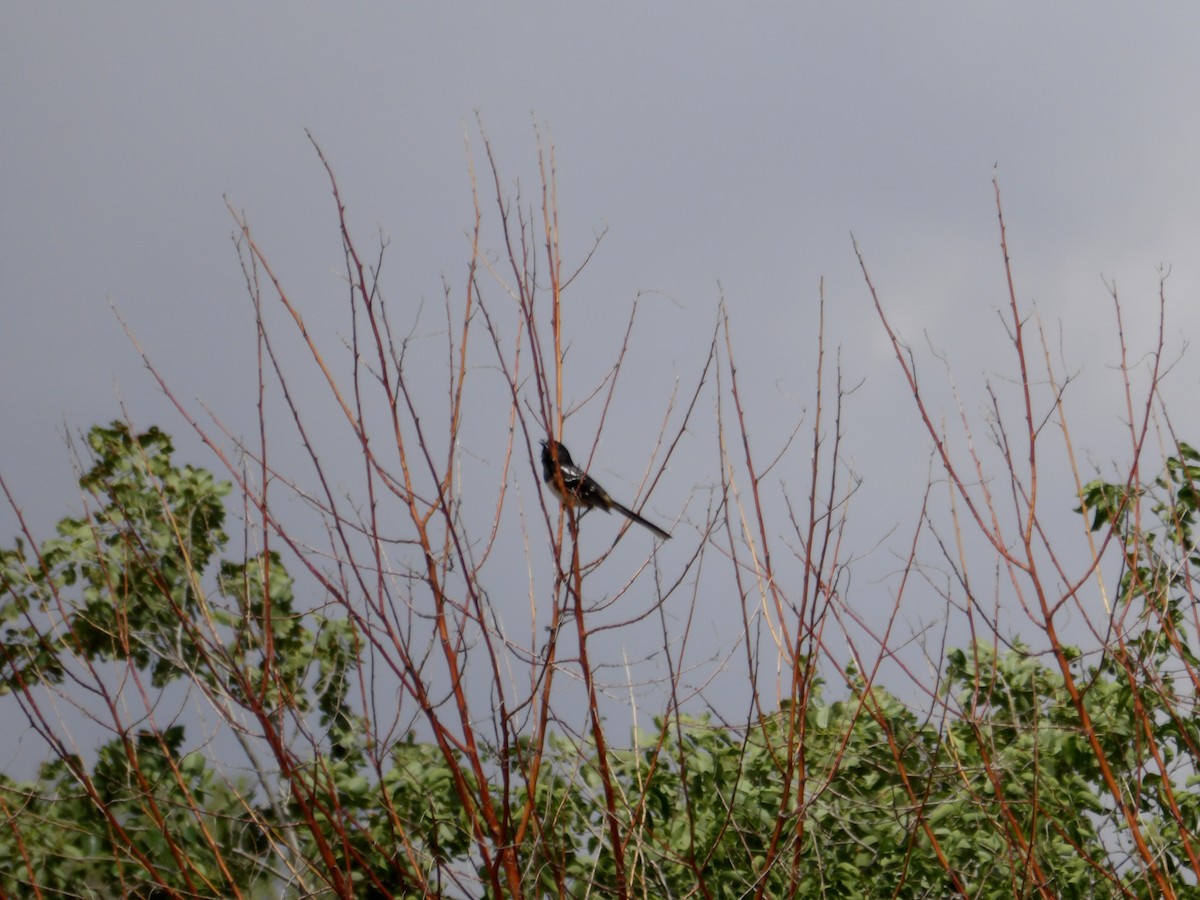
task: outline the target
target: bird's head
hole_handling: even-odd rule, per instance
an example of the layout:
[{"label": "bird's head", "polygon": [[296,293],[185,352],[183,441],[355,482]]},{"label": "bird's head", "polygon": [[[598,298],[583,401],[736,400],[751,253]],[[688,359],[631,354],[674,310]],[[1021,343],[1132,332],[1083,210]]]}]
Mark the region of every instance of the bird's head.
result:
[{"label": "bird's head", "polygon": [[556,457],[559,465],[574,465],[570,454],[562,443],[545,439],[540,441],[542,449],[541,454],[541,459],[544,466],[552,466]]}]

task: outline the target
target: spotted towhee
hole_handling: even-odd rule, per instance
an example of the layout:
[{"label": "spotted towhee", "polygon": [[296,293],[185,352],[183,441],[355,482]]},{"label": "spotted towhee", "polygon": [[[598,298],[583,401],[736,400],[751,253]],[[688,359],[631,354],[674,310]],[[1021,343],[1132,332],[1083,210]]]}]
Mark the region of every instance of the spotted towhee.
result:
[{"label": "spotted towhee", "polygon": [[599,508],[608,511],[615,510],[650,530],[661,539],[669,539],[671,535],[611,498],[607,492],[584,471],[575,465],[568,450],[561,443],[543,440],[541,454],[544,481],[566,505],[586,508]]}]

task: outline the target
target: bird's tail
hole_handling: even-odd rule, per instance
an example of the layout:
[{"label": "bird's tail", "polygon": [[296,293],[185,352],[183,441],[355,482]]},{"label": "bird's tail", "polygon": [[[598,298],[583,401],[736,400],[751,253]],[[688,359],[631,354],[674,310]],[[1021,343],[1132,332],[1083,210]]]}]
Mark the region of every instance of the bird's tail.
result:
[{"label": "bird's tail", "polygon": [[670,539],[671,535],[667,532],[647,520],[632,510],[610,499],[612,508],[651,531],[662,540]]}]

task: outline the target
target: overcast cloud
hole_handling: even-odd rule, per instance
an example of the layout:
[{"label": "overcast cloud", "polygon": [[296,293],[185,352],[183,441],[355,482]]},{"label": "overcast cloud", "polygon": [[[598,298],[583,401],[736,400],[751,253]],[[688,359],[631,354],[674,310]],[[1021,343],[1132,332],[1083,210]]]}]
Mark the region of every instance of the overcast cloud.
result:
[{"label": "overcast cloud", "polygon": [[[676,377],[693,373],[707,346],[721,295],[730,307],[743,382],[751,388],[751,428],[764,454],[779,444],[810,401],[818,284],[825,278],[830,342],[841,345],[847,382],[865,381],[847,413],[848,453],[866,480],[859,507],[876,539],[912,515],[912,491],[925,483],[929,453],[857,267],[849,234],[855,234],[895,323],[916,347],[928,339],[947,353],[972,410],[980,403],[978,378],[1007,366],[1002,328],[993,311],[1006,302],[991,177],[1001,180],[1018,291],[1055,328],[1062,323],[1087,452],[1099,465],[1124,455],[1112,364],[1118,360],[1106,279],[1117,283],[1127,308],[1127,338],[1136,351],[1152,346],[1160,266],[1169,266],[1170,346],[1178,351],[1197,330],[1200,232],[1200,8],[1193,4],[1064,3],[670,4],[12,4],[0,29],[0,359],[4,370],[0,470],[40,531],[75,508],[62,433],[119,417],[121,398],[140,427],[157,423],[178,437],[187,459],[209,465],[145,371],[109,307],[116,307],[183,398],[201,398],[240,431],[253,431],[253,329],[224,199],[244,213],[318,332],[344,329],[339,246],[329,186],[304,132],[308,128],[330,158],[362,244],[390,237],[387,283],[396,304],[440,299],[443,280],[462,288],[472,213],[467,158],[481,159],[477,112],[508,179],[536,186],[536,119],[556,148],[565,249],[578,260],[598,231],[609,230],[575,292],[574,335],[599,334],[596,360],[608,360],[630,303],[642,292],[649,307],[623,415],[657,414]],[[695,484],[714,480],[710,447],[684,447],[653,506],[656,519],[679,511]],[[606,469],[637,478],[653,436],[623,444],[621,428],[604,434]],[[1170,389],[1186,405],[1198,386],[1194,353],[1173,372]],[[2,543],[16,531],[11,512],[0,509]],[[593,383],[568,386],[578,399]]]}]

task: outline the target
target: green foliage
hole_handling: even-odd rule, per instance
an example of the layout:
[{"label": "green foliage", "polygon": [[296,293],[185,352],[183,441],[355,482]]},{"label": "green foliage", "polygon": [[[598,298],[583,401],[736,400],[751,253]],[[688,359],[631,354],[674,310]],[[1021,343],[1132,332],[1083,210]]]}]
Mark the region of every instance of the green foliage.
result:
[{"label": "green foliage", "polygon": [[[0,691],[17,694],[45,734],[53,723],[36,718],[38,684],[54,687],[71,680],[110,700],[109,717],[120,715],[119,691],[132,689],[129,676],[108,672],[148,672],[151,688],[196,684],[227,709],[288,711],[301,718],[313,710],[326,731],[333,756],[361,761],[361,721],[347,704],[349,674],[357,663],[357,642],[349,623],[295,611],[292,581],[276,553],[217,565],[217,589],[207,591],[203,575],[225,546],[223,499],[231,490],[205,470],[172,464],[172,441],[156,428],[135,436],[120,422],[88,433],[92,464],[80,480],[90,510],[85,517],[61,520],[56,536],[31,555],[23,543],[0,552],[0,621],[5,622]],[[232,770],[214,769],[202,751],[185,749],[185,727],[176,723],[160,730],[139,724],[99,747],[90,765],[49,734],[59,757],[43,765],[36,782],[0,781],[0,803],[14,825],[0,833],[0,850],[7,859],[25,861],[0,875],[0,893],[12,896],[72,889],[89,896],[149,896],[154,890],[191,896],[223,896],[223,885],[249,886],[261,882],[271,858],[270,815],[261,795],[279,785],[250,783]]]},{"label": "green foliage", "polygon": [[[163,686],[185,662],[185,649],[180,641],[179,626],[196,618],[203,597],[196,579],[224,541],[222,497],[230,491],[228,483],[218,484],[208,471],[171,465],[172,444],[168,436],[154,428],[136,437],[118,421],[107,428],[94,427],[87,437],[94,463],[79,483],[96,507],[85,519],[64,518],[57,527],[59,537],[44,543],[35,559],[28,559],[22,543],[0,555],[0,580],[5,596],[0,621],[26,624],[5,629],[4,683],[60,682],[64,675],[64,655],[87,660],[129,660],[140,668],[150,667],[154,686]],[[50,639],[35,616],[64,612],[63,629]],[[77,587],[77,598],[65,594]]]},{"label": "green foliage", "polygon": [[254,790],[244,782],[227,782],[223,774],[213,770],[199,753],[183,753],[184,728],[176,726],[161,733],[144,732],[101,745],[90,774],[78,758],[57,759],[42,766],[37,781],[21,783],[0,777],[0,808],[15,816],[14,827],[0,830],[0,853],[9,863],[0,878],[0,887],[6,896],[29,896],[35,887],[50,896],[128,897],[221,895],[220,884],[252,885],[262,880],[261,860],[267,847],[261,832],[247,812],[245,803]]},{"label": "green foliage", "polygon": [[[1121,581],[1121,599],[1126,603],[1136,600],[1154,617],[1167,617],[1176,627],[1180,625],[1180,601],[1193,598],[1195,578],[1192,568],[1200,564],[1194,533],[1200,496],[1200,452],[1182,441],[1178,446],[1178,456],[1168,458],[1163,473],[1149,486],[1126,486],[1094,481],[1083,487],[1083,507],[1091,512],[1093,532],[1109,527],[1124,547],[1126,568]],[[1155,519],[1144,524],[1140,511],[1143,503]]]},{"label": "green foliage", "polygon": [[[15,896],[227,896],[299,896],[329,892],[340,877],[354,896],[476,895],[493,882],[483,857],[512,846],[527,896],[594,896],[819,897],[1151,897],[1156,892],[1130,854],[1128,824],[1117,814],[1109,777],[1134,808],[1158,864],[1173,879],[1191,870],[1186,848],[1200,825],[1200,791],[1194,791],[1200,727],[1193,694],[1174,676],[1196,663],[1184,613],[1192,593],[1199,457],[1187,445],[1150,486],[1089,484],[1083,499],[1092,527],[1113,529],[1125,556],[1121,598],[1139,624],[1091,662],[1071,647],[1040,658],[1017,642],[1003,652],[984,642],[946,654],[941,715],[919,714],[892,694],[849,671],[843,697],[827,700],[819,679],[810,680],[804,704],[787,705],[742,729],[682,716],[658,720],[626,749],[607,750],[626,877],[620,885],[597,750],[551,733],[542,747],[526,736],[504,752],[484,747],[477,770],[457,743],[405,739],[381,749],[354,699],[365,644],[354,623],[311,612],[276,553],[226,561],[223,499],[230,489],[203,470],[173,465],[170,438],[154,429],[138,436],[118,423],[88,435],[94,463],[80,481],[89,499],[88,515],[61,521],[57,535],[32,553],[22,542],[0,552],[0,619],[5,627],[0,686],[38,728],[53,753],[31,782],[1,777],[0,894]],[[198,688],[238,722],[253,721],[272,766],[234,766],[193,743],[178,719],[160,728],[140,719],[77,756],[38,710],[44,692],[80,685],[125,685],[143,672],[155,689]],[[497,806],[494,821],[482,814],[485,796]],[[1142,506],[1156,518],[1143,526]]]}]

